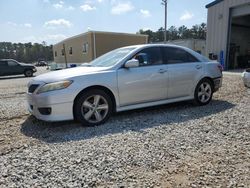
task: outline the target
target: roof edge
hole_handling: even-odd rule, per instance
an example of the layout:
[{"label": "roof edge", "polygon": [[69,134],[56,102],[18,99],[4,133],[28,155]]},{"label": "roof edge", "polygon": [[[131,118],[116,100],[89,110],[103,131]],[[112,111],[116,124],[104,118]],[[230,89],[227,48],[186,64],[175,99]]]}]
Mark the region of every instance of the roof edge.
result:
[{"label": "roof edge", "polygon": [[207,8],[209,8],[225,0],[216,0],[210,3],[205,6]]},{"label": "roof edge", "polygon": [[145,34],[141,34],[127,33],[117,32],[101,31],[97,31],[92,30],[88,31],[84,33],[79,34],[74,36],[68,37],[52,45],[57,45],[67,41],[78,37],[85,36],[91,34],[97,33],[98,35],[98,33],[105,34],[121,35],[134,36],[147,37],[149,36]]}]

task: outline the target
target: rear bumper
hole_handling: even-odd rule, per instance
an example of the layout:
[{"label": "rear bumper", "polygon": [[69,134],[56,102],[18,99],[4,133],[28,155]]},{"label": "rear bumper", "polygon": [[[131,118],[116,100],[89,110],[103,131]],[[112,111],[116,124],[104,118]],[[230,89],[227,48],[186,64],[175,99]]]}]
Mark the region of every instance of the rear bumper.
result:
[{"label": "rear bumper", "polygon": [[242,78],[245,86],[250,88],[250,72],[245,72],[242,74]]},{"label": "rear bumper", "polygon": [[222,88],[222,77],[217,77],[219,78],[215,78],[213,79],[214,87],[214,92],[218,91],[221,86]]}]

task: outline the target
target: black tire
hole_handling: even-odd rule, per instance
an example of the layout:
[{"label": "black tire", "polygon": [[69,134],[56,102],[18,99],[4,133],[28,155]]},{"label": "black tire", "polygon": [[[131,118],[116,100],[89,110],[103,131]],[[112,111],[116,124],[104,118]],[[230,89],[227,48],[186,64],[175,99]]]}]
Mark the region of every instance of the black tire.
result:
[{"label": "black tire", "polygon": [[30,70],[25,70],[24,75],[27,77],[32,77],[33,75],[33,71],[29,69]]},{"label": "black tire", "polygon": [[[195,104],[201,106],[209,104],[212,99],[213,95],[213,85],[210,80],[205,78],[206,79],[203,79],[197,84],[194,95],[194,100]],[[208,89],[206,90],[205,90],[206,87]],[[203,90],[202,88],[203,88],[205,89]]]},{"label": "black tire", "polygon": [[[97,89],[93,89],[85,92],[75,100],[74,109],[74,115],[75,119],[85,126],[96,126],[104,123],[108,120],[111,115],[113,110],[112,107],[113,107],[111,98],[110,97],[107,93],[101,90]],[[94,104],[95,99],[99,97],[96,96],[100,97],[97,105]],[[103,109],[99,109],[98,110],[98,106],[101,108],[103,107]],[[102,116],[101,121],[98,117]],[[91,114],[92,112],[92,116],[89,115],[87,114]],[[88,105],[83,104],[85,103],[87,104],[88,101]],[[89,119],[85,118],[89,116]],[[104,108],[105,105],[105,110]]]}]

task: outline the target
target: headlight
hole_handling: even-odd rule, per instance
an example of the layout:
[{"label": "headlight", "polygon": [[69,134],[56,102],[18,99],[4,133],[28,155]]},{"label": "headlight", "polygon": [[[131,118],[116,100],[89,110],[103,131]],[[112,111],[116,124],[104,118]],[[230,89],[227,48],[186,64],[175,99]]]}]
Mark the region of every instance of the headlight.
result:
[{"label": "headlight", "polygon": [[39,89],[37,93],[38,94],[47,92],[51,91],[64,89],[70,86],[73,82],[74,81],[59,81],[61,82],[57,82],[46,84]]}]

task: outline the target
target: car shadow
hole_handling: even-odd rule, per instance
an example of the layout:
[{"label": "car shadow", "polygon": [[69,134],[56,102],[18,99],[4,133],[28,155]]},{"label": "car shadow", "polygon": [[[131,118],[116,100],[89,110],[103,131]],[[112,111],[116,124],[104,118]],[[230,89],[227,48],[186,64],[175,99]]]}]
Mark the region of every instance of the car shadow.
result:
[{"label": "car shadow", "polygon": [[141,110],[135,110],[118,113],[112,116],[108,122],[102,125],[94,127],[85,127],[73,121],[50,123],[38,120],[32,116],[30,116],[22,123],[21,128],[21,132],[25,135],[29,137],[35,138],[44,142],[51,143],[56,143],[90,139],[94,137],[98,137],[122,133],[131,131],[140,132],[144,132],[146,129],[151,128],[158,127],[162,125],[170,125],[174,123],[180,123],[202,118],[216,114],[225,111],[234,107],[235,105],[230,103],[226,101],[218,100],[213,100],[209,105],[203,106],[195,106],[189,102],[183,102],[149,108],[139,109]]}]

